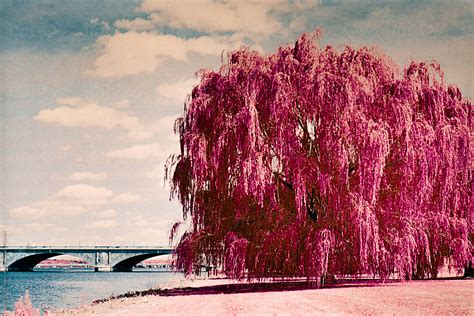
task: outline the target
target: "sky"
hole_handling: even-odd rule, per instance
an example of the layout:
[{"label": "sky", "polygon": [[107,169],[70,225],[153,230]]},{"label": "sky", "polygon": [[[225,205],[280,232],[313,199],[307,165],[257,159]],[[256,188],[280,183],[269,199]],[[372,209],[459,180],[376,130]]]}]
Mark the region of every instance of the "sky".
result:
[{"label": "sky", "polygon": [[173,121],[183,113],[184,102],[197,80],[195,74],[200,69],[218,69],[228,52],[245,45],[264,54],[275,52],[279,46],[292,45],[303,32],[310,32],[319,27],[323,29],[322,45],[331,45],[341,50],[347,44],[355,47],[375,46],[390,56],[403,68],[412,60],[423,61],[437,60],[444,71],[446,82],[458,85],[465,96],[472,99],[474,93],[473,78],[474,34],[473,3],[457,1],[436,2],[338,1],[212,1],[208,0],[160,1],[83,0],[79,1],[15,1],[1,0],[0,5],[0,128],[1,136],[0,231],[7,231],[8,245],[167,245],[169,230],[174,222],[182,220],[179,202],[169,200],[169,188],[164,181],[163,166],[168,156],[179,151],[178,138],[173,132]]}]

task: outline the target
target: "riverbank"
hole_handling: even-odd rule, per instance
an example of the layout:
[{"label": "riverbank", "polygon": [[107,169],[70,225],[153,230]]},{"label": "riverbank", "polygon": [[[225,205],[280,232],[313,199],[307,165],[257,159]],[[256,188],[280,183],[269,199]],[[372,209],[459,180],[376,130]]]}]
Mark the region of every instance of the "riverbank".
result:
[{"label": "riverbank", "polygon": [[474,279],[445,279],[404,282],[392,281],[383,283],[365,280],[343,282],[320,289],[306,289],[303,283],[293,282],[283,287],[279,284],[234,283],[227,279],[190,281],[170,288],[131,293],[126,297],[119,297],[91,305],[69,310],[56,311],[48,315],[155,315],[159,314],[186,315],[282,314],[366,314],[412,314],[474,314]]}]

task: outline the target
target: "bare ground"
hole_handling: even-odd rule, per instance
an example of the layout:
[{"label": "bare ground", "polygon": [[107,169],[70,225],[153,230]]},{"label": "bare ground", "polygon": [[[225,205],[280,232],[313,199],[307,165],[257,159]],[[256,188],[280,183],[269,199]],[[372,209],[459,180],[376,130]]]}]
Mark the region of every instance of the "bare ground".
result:
[{"label": "bare ground", "polygon": [[441,279],[404,282],[390,281],[383,283],[365,280],[345,280],[344,282],[319,289],[306,289],[303,282],[281,283],[231,283],[227,280],[205,280],[194,282],[191,286],[133,293],[120,297],[72,310],[58,311],[49,315],[217,315],[234,315],[238,314],[253,315],[271,314],[314,315],[320,314],[395,315],[474,315],[474,279]]}]

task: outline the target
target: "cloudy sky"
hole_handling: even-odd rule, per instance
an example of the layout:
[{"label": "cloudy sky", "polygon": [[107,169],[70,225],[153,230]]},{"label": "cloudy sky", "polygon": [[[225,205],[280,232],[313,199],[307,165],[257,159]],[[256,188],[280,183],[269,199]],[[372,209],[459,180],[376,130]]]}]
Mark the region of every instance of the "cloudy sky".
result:
[{"label": "cloudy sky", "polygon": [[91,1],[4,1],[0,1],[0,50],[1,162],[0,231],[8,231],[8,244],[96,245],[166,245],[168,232],[173,222],[181,218],[179,204],[169,200],[169,188],[163,184],[163,164],[168,155],[178,151],[177,137],[172,132],[173,120],[182,113],[184,100],[196,81],[193,73],[202,68],[217,69],[227,52],[245,45],[264,53],[274,52],[279,46],[292,44],[301,33],[320,27],[324,30],[323,45],[378,46],[402,67],[412,60],[438,60],[445,72],[447,81],[458,85],[466,96],[473,97],[473,64],[474,48],[473,5],[468,2],[373,2],[347,2],[339,4],[333,2],[279,1],[155,1]]}]

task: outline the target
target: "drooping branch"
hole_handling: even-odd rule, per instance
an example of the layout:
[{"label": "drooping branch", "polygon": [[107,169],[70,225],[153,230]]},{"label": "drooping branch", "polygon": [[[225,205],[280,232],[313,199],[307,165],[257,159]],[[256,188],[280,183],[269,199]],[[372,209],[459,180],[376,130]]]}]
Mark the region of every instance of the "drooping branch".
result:
[{"label": "drooping branch", "polygon": [[472,257],[472,163],[471,158],[473,121],[471,104],[456,87],[446,85],[439,65],[414,62],[401,72],[389,57],[372,48],[336,50],[332,47],[318,48],[319,34],[304,34],[293,47],[280,48],[275,54],[267,56],[245,49],[231,52],[219,72],[204,71],[176,127],[180,137],[181,153],[169,160],[172,194],[183,204],[183,215],[191,218],[193,225],[177,245],[177,263],[188,273],[196,272],[199,265],[208,262],[218,265],[231,277],[304,276],[311,280],[321,280],[328,274],[353,274],[370,273],[385,279],[395,272],[399,277],[435,277],[444,263],[459,269]]}]

